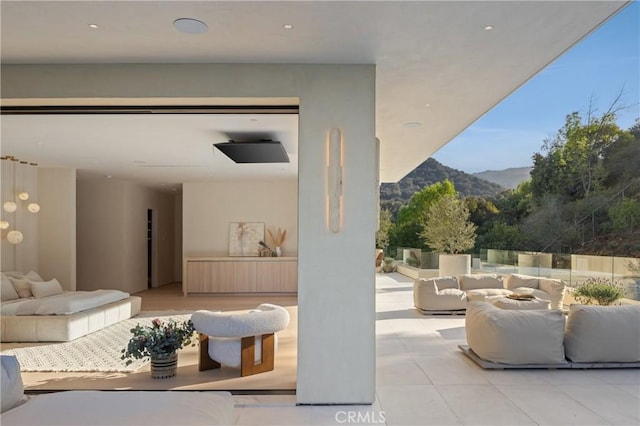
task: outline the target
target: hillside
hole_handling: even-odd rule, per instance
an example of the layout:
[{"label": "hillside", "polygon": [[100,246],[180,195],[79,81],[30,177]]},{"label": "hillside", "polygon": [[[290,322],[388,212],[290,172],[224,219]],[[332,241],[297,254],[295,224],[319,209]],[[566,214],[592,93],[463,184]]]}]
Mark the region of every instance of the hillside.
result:
[{"label": "hillside", "polygon": [[456,189],[462,196],[493,196],[505,190],[506,189],[501,186],[466,173],[443,165],[433,158],[429,158],[397,183],[382,183],[380,190],[380,199],[381,207],[390,210],[394,216],[398,209],[409,201],[412,195],[416,192],[432,184],[448,179],[453,182]]},{"label": "hillside", "polygon": [[520,167],[516,168],[510,168],[502,170],[489,170],[472,174],[472,175],[484,180],[495,183],[505,188],[514,189],[522,182],[530,179],[530,172],[533,167]]}]

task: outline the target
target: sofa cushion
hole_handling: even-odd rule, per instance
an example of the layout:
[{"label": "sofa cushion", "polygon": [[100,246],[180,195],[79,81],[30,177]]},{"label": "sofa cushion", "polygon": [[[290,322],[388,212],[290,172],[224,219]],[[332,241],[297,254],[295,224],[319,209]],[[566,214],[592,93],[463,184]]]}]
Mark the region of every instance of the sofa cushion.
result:
[{"label": "sofa cushion", "polygon": [[435,283],[438,290],[449,289],[459,289],[459,284],[457,278],[455,277],[449,276],[451,277],[442,277],[434,278]]},{"label": "sofa cushion", "polygon": [[1,399],[1,412],[4,412],[20,404],[25,401],[24,390],[20,370],[20,366],[15,356],[5,355],[0,355],[0,361],[2,370],[0,383],[1,385],[1,391],[0,395]]},{"label": "sofa cushion", "polygon": [[582,305],[574,304],[570,306],[565,334],[566,357],[574,362],[640,362],[640,305],[612,306]]},{"label": "sofa cushion", "polygon": [[512,290],[493,288],[487,288],[483,289],[479,289],[469,290],[466,292],[468,301],[488,301],[494,298],[499,297],[497,298],[508,296],[506,295],[512,294]]},{"label": "sofa cushion", "polygon": [[562,312],[555,310],[503,310],[485,302],[469,302],[466,313],[465,326],[468,343],[470,347],[479,357],[492,362],[508,364],[550,364],[565,363],[563,339],[565,320]]},{"label": "sofa cushion", "polygon": [[457,281],[456,282],[455,278],[442,281],[447,285],[451,285],[455,281],[456,287],[452,288],[446,288],[440,289],[439,284],[437,279],[418,279],[414,281],[414,306],[419,309],[427,311],[460,310],[465,309],[467,299],[465,293],[457,288]]},{"label": "sofa cushion", "polygon": [[566,283],[562,280],[558,279],[544,278],[539,278],[539,290],[543,291],[549,294],[549,299],[551,303],[551,309],[563,309],[564,297],[566,289]]},{"label": "sofa cushion", "polygon": [[496,274],[464,274],[460,276],[459,275],[458,280],[461,290],[468,291],[466,290],[480,289],[495,288],[500,289],[504,288],[503,277]]},{"label": "sofa cushion", "polygon": [[506,288],[511,289],[527,287],[530,288],[539,288],[539,277],[532,276],[519,274],[509,274],[505,280]]}]

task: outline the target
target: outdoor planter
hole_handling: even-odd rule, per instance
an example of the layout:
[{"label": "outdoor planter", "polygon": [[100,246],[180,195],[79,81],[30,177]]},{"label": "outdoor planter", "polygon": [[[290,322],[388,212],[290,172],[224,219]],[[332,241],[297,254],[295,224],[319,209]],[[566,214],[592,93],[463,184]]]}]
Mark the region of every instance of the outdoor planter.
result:
[{"label": "outdoor planter", "polygon": [[471,270],[471,255],[467,254],[439,254],[439,276],[443,277],[446,276],[456,276],[464,274],[470,274]]}]

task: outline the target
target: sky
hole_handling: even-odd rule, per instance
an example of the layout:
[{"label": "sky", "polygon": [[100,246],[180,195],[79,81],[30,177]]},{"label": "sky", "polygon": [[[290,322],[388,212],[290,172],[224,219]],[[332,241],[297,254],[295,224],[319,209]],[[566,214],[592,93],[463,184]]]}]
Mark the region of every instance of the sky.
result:
[{"label": "sky", "polygon": [[579,111],[584,119],[591,98],[597,108],[596,115],[603,114],[622,90],[621,103],[631,107],[618,113],[618,125],[624,129],[629,129],[640,115],[640,1],[636,0],[548,66],[433,155],[435,159],[447,166],[470,173],[514,167],[532,166],[532,154],[542,151],[543,141],[555,135],[565,122],[565,117],[575,111]]}]

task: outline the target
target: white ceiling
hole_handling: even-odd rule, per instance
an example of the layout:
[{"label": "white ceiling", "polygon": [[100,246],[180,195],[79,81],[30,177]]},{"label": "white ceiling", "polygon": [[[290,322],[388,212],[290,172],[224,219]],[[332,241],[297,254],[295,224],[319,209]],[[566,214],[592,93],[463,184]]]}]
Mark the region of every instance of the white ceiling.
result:
[{"label": "white ceiling", "polygon": [[[50,1],[42,2],[1,1],[1,63],[189,63],[337,63],[376,64],[376,132],[381,141],[381,180],[397,181],[627,3],[618,1],[497,1],[444,2],[428,1],[295,1],[286,2],[204,1]],[[210,151],[221,131],[237,126],[262,127],[283,133],[282,140],[293,150],[297,149],[297,118],[280,116],[184,116],[161,120],[163,126],[147,125],[155,116],[62,116],[34,117],[2,116],[2,153],[34,159],[44,164],[63,164],[78,167],[81,173],[118,174],[156,184],[186,181],[236,172],[241,165],[225,164]],[[208,33],[198,35],[181,34],[171,24],[182,17],[196,18],[209,24]],[[290,151],[294,160],[288,167],[252,167],[250,173],[286,176],[296,171],[295,151]],[[189,167],[142,167],[146,165],[181,165]],[[421,122],[419,127],[404,127],[407,122]],[[283,24],[293,24],[292,30],[283,29]],[[88,28],[91,23],[99,25],[98,29]]]},{"label": "white ceiling", "polygon": [[[170,115],[165,114],[133,115],[108,114],[104,115],[10,115],[2,117],[2,152],[16,157],[43,165],[51,165],[78,168],[78,178],[105,178],[136,181],[148,186],[179,189],[181,182],[233,178],[296,178],[298,161],[298,114],[192,114]],[[274,140],[282,142],[290,158],[290,163],[248,164],[236,164],[219,150],[213,148],[213,144],[230,140],[225,132],[266,133]]]}]

